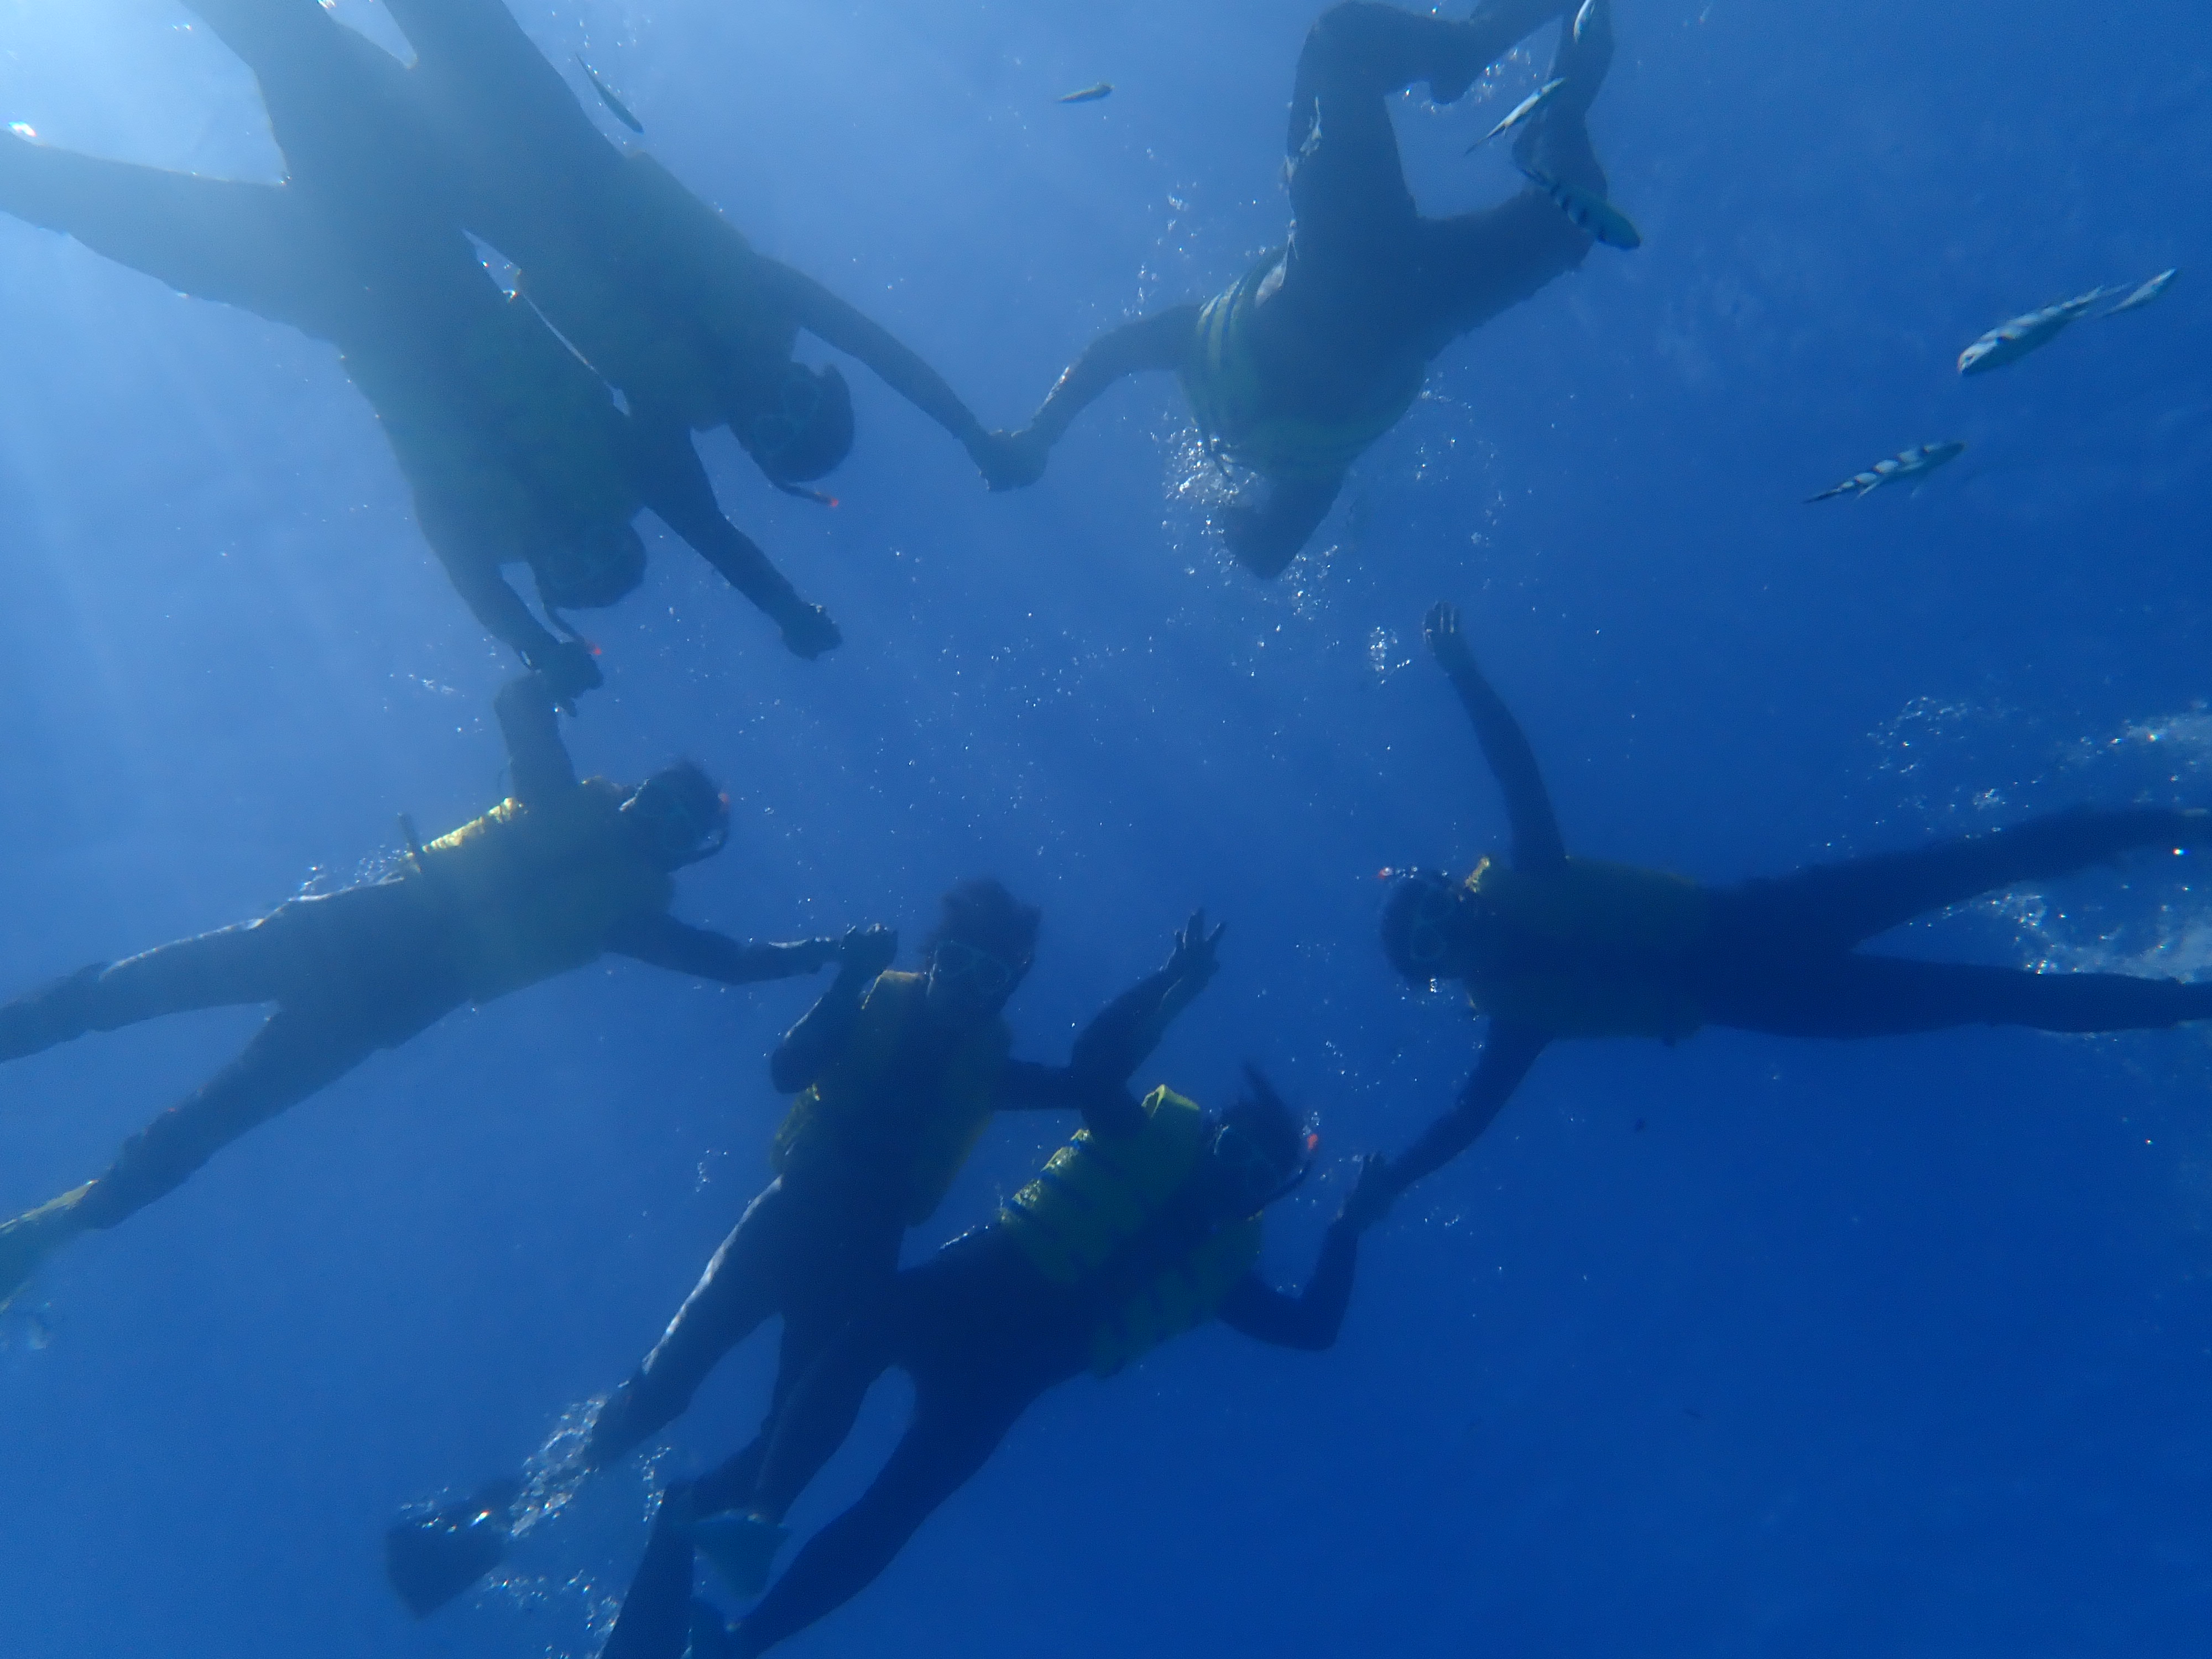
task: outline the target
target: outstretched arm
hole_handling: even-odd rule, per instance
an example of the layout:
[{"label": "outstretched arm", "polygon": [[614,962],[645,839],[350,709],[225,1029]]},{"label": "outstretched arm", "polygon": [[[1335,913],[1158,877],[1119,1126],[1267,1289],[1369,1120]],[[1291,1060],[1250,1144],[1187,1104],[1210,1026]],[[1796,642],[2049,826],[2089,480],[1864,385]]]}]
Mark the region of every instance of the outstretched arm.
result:
[{"label": "outstretched arm", "polygon": [[840,971],[829,988],[787,1033],[770,1058],[771,1083],[778,1093],[796,1094],[812,1084],[844,1045],[857,1023],[862,1001],[874,981],[896,955],[897,936],[894,930],[876,927],[853,929],[839,942]]},{"label": "outstretched arm", "polygon": [[565,699],[603,684],[603,678],[589,647],[577,641],[559,639],[538,621],[489,557],[456,550],[453,534],[424,513],[424,502],[417,499],[417,519],[453,586],[486,630],[515,650],[526,666],[541,674],[556,699]]},{"label": "outstretched arm", "polygon": [[839,957],[840,942],[824,937],[787,943],[738,941],[718,932],[686,924],[662,911],[635,917],[623,924],[608,941],[608,949],[652,965],[727,984],[752,983],[811,973]]},{"label": "outstretched arm", "polygon": [[1028,1061],[1011,1061],[1000,1082],[1000,1104],[1012,1109],[1079,1107],[1094,1133],[1121,1137],[1143,1127],[1144,1115],[1127,1088],[1127,1079],[1156,1048],[1169,1025],[1203,989],[1218,970],[1218,945],[1226,924],[1208,931],[1202,908],[1175,936],[1170,958],[1163,967],[1115,998],[1079,1034],[1066,1067],[1051,1067]]},{"label": "outstretched arm", "polygon": [[1062,374],[1024,431],[1012,436],[1034,461],[1034,471],[1024,483],[1042,474],[1048,450],[1060,441],[1077,416],[1122,377],[1150,370],[1174,371],[1182,368],[1188,355],[1200,307],[1186,303],[1122,325],[1097,338]]},{"label": "outstretched arm", "polygon": [[867,365],[884,383],[950,433],[974,454],[987,435],[980,422],[945,380],[918,355],[884,328],[812,278],[776,260],[763,258],[759,275],[764,291],[805,329],[830,345]]},{"label": "outstretched arm", "polygon": [[1460,629],[1456,608],[1439,601],[1425,618],[1425,635],[1431,653],[1449,676],[1474,728],[1484,756],[1504,794],[1512,838],[1512,862],[1516,868],[1528,872],[1565,864],[1567,855],[1552,805],[1532,750],[1521,726],[1479,669]]},{"label": "outstretched arm", "polygon": [[1243,1334],[1272,1345],[1316,1352],[1332,1347],[1340,1331],[1354,1282],[1358,1236],[1388,1208],[1388,1178],[1382,1158],[1371,1156],[1363,1158],[1357,1186],[1325,1237],[1315,1269],[1301,1295],[1292,1297],[1267,1285],[1255,1273],[1249,1273],[1231,1289],[1218,1313],[1224,1323]]},{"label": "outstretched arm", "polygon": [[507,682],[495,696],[494,708],[508,753],[514,798],[526,805],[537,805],[565,794],[577,785],[576,773],[558,729],[556,696],[542,674],[532,672]]},{"label": "outstretched arm", "polygon": [[1493,1022],[1477,1066],[1450,1112],[1437,1120],[1406,1152],[1384,1165],[1383,1204],[1447,1164],[1472,1145],[1495,1118],[1526,1076],[1548,1040],[1538,1032]]},{"label": "outstretched arm", "polygon": [[639,483],[645,506],[781,628],[787,647],[805,659],[816,658],[842,642],[840,630],[822,608],[807,603],[760,548],[724,517],[684,422],[642,409],[632,416]]}]

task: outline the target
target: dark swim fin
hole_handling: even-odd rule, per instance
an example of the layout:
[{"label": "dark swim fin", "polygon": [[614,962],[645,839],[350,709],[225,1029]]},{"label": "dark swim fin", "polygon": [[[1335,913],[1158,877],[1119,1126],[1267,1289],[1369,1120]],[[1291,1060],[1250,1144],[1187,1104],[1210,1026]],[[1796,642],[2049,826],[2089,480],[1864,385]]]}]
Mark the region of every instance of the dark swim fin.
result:
[{"label": "dark swim fin", "polygon": [[458,1596],[503,1562],[509,1538],[509,1508],[522,1489],[520,1480],[507,1479],[493,1482],[464,1499],[420,1505],[404,1513],[386,1533],[386,1568],[392,1588],[416,1619],[426,1618]]},{"label": "dark swim fin", "polygon": [[737,1659],[738,1649],[729,1625],[719,1610],[703,1600],[695,1599],[692,1604],[692,1621],[688,1659]]}]

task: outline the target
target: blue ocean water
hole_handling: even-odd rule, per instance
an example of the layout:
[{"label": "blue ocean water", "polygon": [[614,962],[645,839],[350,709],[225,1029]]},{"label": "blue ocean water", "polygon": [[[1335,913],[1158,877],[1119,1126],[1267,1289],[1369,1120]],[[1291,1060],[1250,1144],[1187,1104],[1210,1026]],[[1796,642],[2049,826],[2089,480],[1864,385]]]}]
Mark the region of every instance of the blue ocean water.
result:
[{"label": "blue ocean water", "polygon": [[[2211,30],[2186,4],[1787,7],[1619,0],[1620,58],[1591,120],[1615,196],[1645,232],[1453,349],[1285,580],[1252,581],[1206,536],[1183,404],[1164,377],[1124,385],[1078,425],[1036,489],[990,496],[953,443],[865,374],[836,512],[771,493],[725,435],[705,447],[727,507],[845,627],[843,651],[803,664],[715,577],[663,537],[645,591],[591,622],[611,677],[567,729],[582,769],[627,778],[690,754],[738,797],[731,850],[681,878],[681,914],[748,936],[896,922],[913,950],[950,879],[993,871],[1047,910],[1039,964],[1011,1010],[1022,1053],[1048,1060],[1198,903],[1229,922],[1223,972],[1144,1077],[1220,1100],[1249,1055],[1321,1121],[1328,1170],[1285,1207],[1266,1266],[1297,1280],[1361,1150],[1401,1146],[1452,1098],[1479,1033],[1449,999],[1407,995],[1374,943],[1380,866],[1468,866],[1504,828],[1459,708],[1419,648],[1422,607],[1449,596],[1534,741],[1575,847],[1719,881],[1915,842],[2078,799],[2212,802],[2203,499],[2211,479]],[[1555,1048],[1492,1133],[1370,1235],[1343,1341],[1320,1358],[1261,1350],[1217,1328],[1048,1398],[870,1592],[791,1647],[797,1653],[2178,1654],[2199,1652],[2212,1591],[2212,1155],[2200,1034],[2082,1041],[1974,1030],[1842,1047],[1736,1035]],[[650,1466],[619,1469],[519,1549],[502,1582],[418,1626],[383,1586],[378,1535],[403,1502],[515,1465],[569,1407],[628,1372],[765,1174],[768,1048],[813,986],[717,989],[618,964],[456,1017],[238,1144],[174,1196],[60,1259],[0,1328],[0,1650],[20,1655],[588,1655],[641,1545],[652,1480],[704,1467],[750,1432],[773,1353],[759,1339],[726,1364]],[[420,543],[391,456],[329,349],[1,220],[0,653],[0,989],[244,917],[388,849],[395,812],[442,828],[501,790],[489,694],[509,672]],[[989,423],[1015,425],[1085,340],[1141,307],[1213,293],[1280,234],[1283,109],[1312,3],[517,4],[556,62],[587,52],[682,179],[929,356]],[[0,111],[57,145],[238,178],[279,176],[251,79],[185,10],[152,0],[5,0]],[[0,1079],[0,1212],[71,1186],[237,1048],[256,1014],[167,1019],[16,1062]],[[1900,949],[2185,973],[2208,964],[2204,881],[2171,860],[2099,873],[1911,929]],[[1461,151],[1539,78],[1541,39],[1452,109],[1398,109],[1409,175],[1431,213],[1514,189],[1502,157]],[[1983,379],[1956,376],[1958,349],[2016,312],[2178,264],[2172,295]],[[1002,1118],[912,1255],[985,1217],[1069,1126]],[[1890,453],[1942,437],[1971,447],[1923,490],[1807,507],[1801,498]],[[794,1519],[810,1528],[850,1498],[898,1425],[896,1383]],[[336,0],[340,20],[395,39],[372,0]]]}]

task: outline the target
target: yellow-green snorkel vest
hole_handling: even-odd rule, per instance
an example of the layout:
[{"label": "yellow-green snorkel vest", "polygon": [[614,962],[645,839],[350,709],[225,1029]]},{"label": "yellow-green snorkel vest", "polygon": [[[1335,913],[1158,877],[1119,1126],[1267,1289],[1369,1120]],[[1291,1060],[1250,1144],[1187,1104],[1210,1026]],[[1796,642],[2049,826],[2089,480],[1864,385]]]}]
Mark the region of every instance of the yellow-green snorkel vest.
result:
[{"label": "yellow-green snorkel vest", "polygon": [[586,963],[602,954],[616,926],[632,916],[665,910],[674,890],[672,877],[647,857],[619,811],[624,796],[618,786],[595,777],[549,802],[528,805],[513,799],[425,846],[406,868],[405,878],[453,917],[463,978],[471,1000],[480,1003]]},{"label": "yellow-green snorkel vest", "polygon": [[[1120,1252],[1154,1224],[1165,1205],[1195,1173],[1207,1150],[1204,1115],[1194,1102],[1162,1086],[1145,1099],[1146,1126],[1129,1138],[1101,1140],[1086,1129],[1079,1132],[1000,1212],[999,1224],[1012,1237],[1037,1271],[1054,1284],[1076,1288],[1097,1277]],[[1109,1376],[1162,1343],[1212,1318],[1230,1290],[1255,1265],[1264,1224],[1257,1214],[1217,1230],[1146,1284],[1105,1311],[1091,1332],[1091,1360],[1097,1375]]]},{"label": "yellow-green snorkel vest", "polygon": [[1251,337],[1259,290],[1285,256],[1271,253],[1232,287],[1206,303],[1197,321],[1192,348],[1178,374],[1198,425],[1212,452],[1266,477],[1328,480],[1342,474],[1357,457],[1399,421],[1419,397],[1425,376],[1426,362],[1417,358],[1395,366],[1367,406],[1341,418],[1325,420],[1276,413]]},{"label": "yellow-green snorkel vest", "polygon": [[1486,857],[1468,877],[1465,888],[1485,908],[1489,924],[1503,936],[1504,954],[1520,966],[1468,984],[1469,999],[1478,1012],[1556,1037],[1647,1036],[1672,1042],[1694,1033],[1703,1023],[1702,1008],[1686,981],[1686,958],[1704,937],[1709,920],[1705,890],[1687,878],[1651,869],[1570,857],[1562,870],[1531,875]]},{"label": "yellow-green snorkel vest", "polygon": [[908,1225],[919,1224],[934,1212],[990,1120],[1012,1043],[1011,1031],[996,1016],[960,1042],[930,1076],[909,1076],[901,1067],[926,1018],[927,976],[887,970],[872,983],[847,1044],[818,1079],[798,1097],[774,1139],[770,1160],[778,1175],[818,1162],[888,1175],[900,1194]]}]

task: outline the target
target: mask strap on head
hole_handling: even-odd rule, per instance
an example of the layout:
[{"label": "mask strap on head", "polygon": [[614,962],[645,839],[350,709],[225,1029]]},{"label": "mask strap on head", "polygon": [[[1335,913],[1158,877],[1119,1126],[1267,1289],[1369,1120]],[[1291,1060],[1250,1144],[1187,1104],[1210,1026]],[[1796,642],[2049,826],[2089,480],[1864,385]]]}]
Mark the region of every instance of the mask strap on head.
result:
[{"label": "mask strap on head", "polygon": [[770,480],[777,489],[789,495],[811,501],[825,507],[835,508],[840,505],[838,498],[824,491],[800,484],[778,480]]}]

